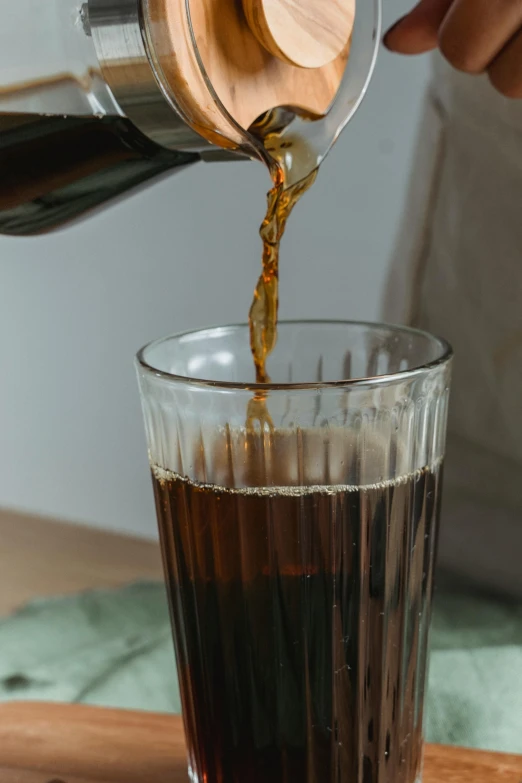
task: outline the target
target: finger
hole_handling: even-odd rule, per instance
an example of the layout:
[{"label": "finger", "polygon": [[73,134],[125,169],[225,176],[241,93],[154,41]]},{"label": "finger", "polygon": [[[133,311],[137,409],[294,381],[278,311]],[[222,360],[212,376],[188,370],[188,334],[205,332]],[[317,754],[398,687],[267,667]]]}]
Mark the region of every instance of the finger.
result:
[{"label": "finger", "polygon": [[398,21],[386,34],[383,41],[385,46],[392,51],[403,54],[420,54],[436,48],[438,44],[438,31],[448,11],[454,0],[421,0],[415,8],[407,15]]},{"label": "finger", "polygon": [[455,0],[442,23],[439,34],[439,45],[442,53],[451,64],[458,69],[470,73],[482,73],[497,56],[509,40],[515,35],[522,25],[522,0]]},{"label": "finger", "polygon": [[504,49],[491,65],[488,70],[488,74],[491,82],[496,89],[505,96],[511,98],[522,98],[522,32],[519,32]]}]

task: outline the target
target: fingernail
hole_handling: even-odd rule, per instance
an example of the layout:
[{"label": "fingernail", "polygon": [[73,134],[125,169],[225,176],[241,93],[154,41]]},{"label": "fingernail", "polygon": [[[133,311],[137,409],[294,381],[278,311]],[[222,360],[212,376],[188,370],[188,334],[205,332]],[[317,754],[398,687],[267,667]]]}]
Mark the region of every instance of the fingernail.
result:
[{"label": "fingernail", "polygon": [[389,38],[394,32],[401,24],[406,17],[407,16],[403,16],[392,25],[388,30],[383,37],[383,42],[384,46],[388,48],[388,42]]}]

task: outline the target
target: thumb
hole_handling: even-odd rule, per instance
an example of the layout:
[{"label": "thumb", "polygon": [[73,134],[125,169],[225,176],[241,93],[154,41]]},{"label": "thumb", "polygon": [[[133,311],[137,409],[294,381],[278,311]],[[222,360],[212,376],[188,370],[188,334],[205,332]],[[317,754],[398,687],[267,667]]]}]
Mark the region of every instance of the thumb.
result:
[{"label": "thumb", "polygon": [[384,45],[391,51],[403,54],[420,54],[435,49],[438,44],[438,31],[454,0],[421,0],[418,4],[410,13],[403,17],[390,28],[383,39]]}]

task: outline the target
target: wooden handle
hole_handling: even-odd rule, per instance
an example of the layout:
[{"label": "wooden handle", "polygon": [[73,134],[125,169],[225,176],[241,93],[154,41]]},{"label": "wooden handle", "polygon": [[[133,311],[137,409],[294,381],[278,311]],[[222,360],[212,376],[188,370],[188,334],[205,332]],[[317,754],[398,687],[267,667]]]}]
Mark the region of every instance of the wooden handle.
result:
[{"label": "wooden handle", "polygon": [[[158,68],[182,112],[197,130],[210,141],[221,146],[240,145],[242,138],[230,118],[246,131],[266,111],[279,106],[294,107],[313,117],[320,117],[328,110],[340,86],[349,54],[351,25],[344,29],[342,51],[328,63],[318,68],[303,68],[272,54],[258,39],[248,23],[241,0],[184,0],[148,0],[144,22]],[[314,0],[313,5],[323,3],[339,8],[348,6],[354,12],[354,0]],[[208,87],[209,81],[225,110],[218,107]],[[205,77],[201,73],[199,61],[204,65]],[[193,44],[197,42],[198,60]]]},{"label": "wooden handle", "polygon": [[353,30],[355,11],[355,0],[243,0],[243,6],[250,28],[258,40],[271,54],[288,63],[303,68],[319,68],[335,60],[345,49]]}]

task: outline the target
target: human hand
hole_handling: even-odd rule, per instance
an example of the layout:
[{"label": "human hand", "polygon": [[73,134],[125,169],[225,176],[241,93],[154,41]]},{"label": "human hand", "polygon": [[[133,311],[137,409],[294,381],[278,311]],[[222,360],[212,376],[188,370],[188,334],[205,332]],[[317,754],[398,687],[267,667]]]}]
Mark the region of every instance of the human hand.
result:
[{"label": "human hand", "polygon": [[522,0],[420,0],[417,6],[390,29],[384,38],[384,44],[391,51],[403,54],[419,54],[438,48],[449,62],[460,71],[475,74],[487,72],[494,87],[505,96],[512,98],[522,98]]}]

